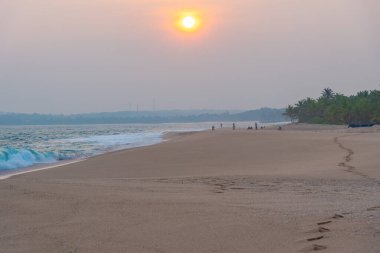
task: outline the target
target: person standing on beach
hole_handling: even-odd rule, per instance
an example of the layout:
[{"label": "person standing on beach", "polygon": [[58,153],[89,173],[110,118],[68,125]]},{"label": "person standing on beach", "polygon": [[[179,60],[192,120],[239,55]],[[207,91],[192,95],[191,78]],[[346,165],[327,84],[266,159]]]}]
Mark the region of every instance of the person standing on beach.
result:
[{"label": "person standing on beach", "polygon": [[234,122],[233,124],[233,130],[237,129],[236,128],[236,126]]},{"label": "person standing on beach", "polygon": [[258,130],[258,125],[256,121],[255,124],[255,129]]}]

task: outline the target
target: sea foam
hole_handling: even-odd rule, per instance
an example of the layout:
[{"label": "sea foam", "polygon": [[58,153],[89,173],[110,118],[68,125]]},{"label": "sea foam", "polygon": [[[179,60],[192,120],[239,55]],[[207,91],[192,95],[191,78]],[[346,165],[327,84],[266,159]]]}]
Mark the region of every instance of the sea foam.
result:
[{"label": "sea foam", "polygon": [[20,149],[8,147],[0,149],[0,170],[10,170],[19,168],[28,167],[34,165],[38,163],[51,163],[60,160],[59,155],[53,152],[39,152],[32,149]]}]

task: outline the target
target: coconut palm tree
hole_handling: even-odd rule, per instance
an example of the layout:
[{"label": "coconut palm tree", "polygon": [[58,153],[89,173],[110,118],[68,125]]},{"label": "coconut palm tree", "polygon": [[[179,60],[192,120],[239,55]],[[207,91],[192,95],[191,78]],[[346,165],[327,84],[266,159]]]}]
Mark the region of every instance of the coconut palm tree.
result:
[{"label": "coconut palm tree", "polygon": [[324,88],[321,94],[322,94],[322,97],[329,100],[334,98],[335,94],[332,89],[328,87],[329,88]]}]

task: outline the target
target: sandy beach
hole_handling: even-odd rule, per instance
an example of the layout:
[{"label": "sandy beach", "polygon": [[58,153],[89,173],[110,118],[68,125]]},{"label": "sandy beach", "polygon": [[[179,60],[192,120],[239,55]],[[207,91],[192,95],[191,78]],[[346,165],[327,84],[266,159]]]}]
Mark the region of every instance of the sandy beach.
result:
[{"label": "sandy beach", "polygon": [[81,162],[15,176],[0,181],[0,252],[63,252],[67,253],[96,252],[279,252],[380,252],[380,127],[365,129],[349,129],[339,126],[300,125],[284,126],[282,132],[275,128],[255,131],[224,129],[194,133],[171,134],[166,141],[156,145],[114,152],[91,158]]}]

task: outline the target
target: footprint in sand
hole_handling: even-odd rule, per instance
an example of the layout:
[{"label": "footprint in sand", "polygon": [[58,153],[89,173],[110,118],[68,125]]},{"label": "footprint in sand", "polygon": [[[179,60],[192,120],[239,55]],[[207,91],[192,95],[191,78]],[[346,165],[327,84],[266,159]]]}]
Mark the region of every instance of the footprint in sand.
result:
[{"label": "footprint in sand", "polygon": [[[315,244],[312,245],[307,247],[301,250],[301,252],[307,252],[318,251],[327,249],[327,246],[323,245]],[[317,230],[313,230],[316,232],[323,233],[328,232],[331,230],[320,225],[324,225],[332,223],[332,220],[325,220],[327,221],[322,221],[317,223],[318,227],[319,226]],[[306,239],[306,241],[311,242],[317,241],[325,238],[324,234],[319,236],[313,237]],[[344,216],[340,214],[335,214],[330,218],[333,219],[340,219],[344,218]],[[376,207],[380,209],[380,206]]]},{"label": "footprint in sand", "polygon": [[374,211],[378,209],[380,209],[380,206],[375,206],[373,207],[367,208],[367,211]]},{"label": "footprint in sand", "polygon": [[319,227],[318,230],[318,232],[323,233],[331,231],[330,230],[330,229],[323,227]]},{"label": "footprint in sand", "polygon": [[[327,221],[318,222],[318,228],[310,231],[310,232],[315,233],[326,233],[330,231],[331,230],[327,228],[319,225],[323,225],[328,224],[332,222],[331,220],[327,220]],[[304,252],[309,252],[323,250],[327,249],[327,246],[323,245],[315,244],[312,245],[307,247],[299,251]],[[325,237],[325,235],[317,235],[319,236],[311,237],[306,239],[306,242],[312,242],[324,239]]]},{"label": "footprint in sand", "polygon": [[333,221],[327,220],[329,221],[318,222],[317,225],[323,225],[331,223]]},{"label": "footprint in sand", "polygon": [[232,187],[229,189],[234,190],[244,190],[247,188],[239,187]]},{"label": "footprint in sand", "polygon": [[310,230],[310,231],[307,232],[309,233],[325,233],[330,231],[330,229],[320,226],[318,228]]},{"label": "footprint in sand", "polygon": [[344,218],[344,216],[339,214],[333,214],[335,215],[330,218],[335,219],[339,219]]},{"label": "footprint in sand", "polygon": [[320,240],[324,238],[323,234],[322,236],[315,237],[309,238],[308,237],[307,241],[313,241]]},{"label": "footprint in sand", "polygon": [[301,250],[301,252],[307,252],[318,251],[327,249],[327,246],[315,244],[312,245],[307,247]]}]

